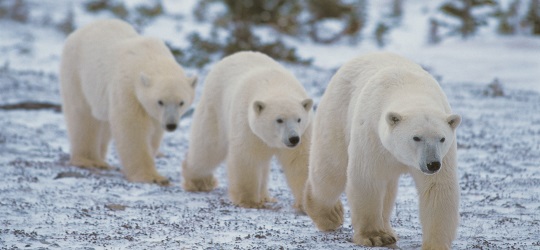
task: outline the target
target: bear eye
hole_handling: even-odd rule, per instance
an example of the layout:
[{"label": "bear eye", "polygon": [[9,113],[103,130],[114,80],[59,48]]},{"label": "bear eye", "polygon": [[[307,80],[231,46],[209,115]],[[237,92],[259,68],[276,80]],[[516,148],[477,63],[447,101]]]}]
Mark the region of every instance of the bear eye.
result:
[{"label": "bear eye", "polygon": [[159,100],[158,103],[160,106],[163,106],[164,102],[163,104],[163,101]]},{"label": "bear eye", "polygon": [[413,140],[419,142],[417,141],[421,141],[421,138],[417,136],[415,136],[414,135]]},{"label": "bear eye", "polygon": [[283,121],[282,119],[277,119],[276,122],[280,124],[284,122]]},{"label": "bear eye", "polygon": [[184,105],[184,101],[181,101],[179,104],[179,106],[183,106]]},{"label": "bear eye", "polygon": [[444,137],[440,139],[440,142],[443,143],[445,142],[445,138]]},{"label": "bear eye", "polygon": [[300,118],[296,121],[298,121],[299,124],[301,122],[301,118]]}]

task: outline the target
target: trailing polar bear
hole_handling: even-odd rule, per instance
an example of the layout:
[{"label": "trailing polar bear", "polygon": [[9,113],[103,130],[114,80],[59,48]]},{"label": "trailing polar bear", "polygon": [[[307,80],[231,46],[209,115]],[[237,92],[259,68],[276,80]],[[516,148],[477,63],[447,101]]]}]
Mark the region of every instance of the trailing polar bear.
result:
[{"label": "trailing polar bear", "polygon": [[287,181],[296,201],[295,206],[301,210],[303,190],[307,176],[312,110],[313,101],[308,96],[305,90],[292,74],[268,56],[255,52],[240,52],[224,58],[213,67],[206,79],[201,99],[194,112],[188,153],[183,165],[182,174],[184,179],[183,186],[187,191],[210,191],[218,184],[212,173],[222,161],[226,160],[229,183],[229,195],[234,204],[244,207],[255,208],[263,207],[266,202],[274,201],[267,192],[270,159],[275,155],[282,165]]},{"label": "trailing polar bear", "polygon": [[127,23],[117,20],[102,20],[90,24],[74,32],[68,37],[63,50],[60,73],[61,91],[63,106],[71,148],[70,164],[83,167],[111,168],[105,161],[107,150],[111,135],[115,142],[125,175],[128,180],[138,182],[153,182],[164,185],[168,184],[168,179],[158,174],[155,167],[153,157],[157,154],[164,130],[174,131],[182,114],[188,109],[194,98],[195,77],[186,77],[183,70],[175,61],[174,57],[162,41],[155,39],[141,36]]},{"label": "trailing polar bear", "polygon": [[334,230],[343,223],[343,209],[339,198],[341,193],[346,189],[354,231],[353,243],[369,246],[381,246],[395,243],[397,238],[390,224],[390,217],[395,201],[399,176],[409,172],[415,181],[420,201],[420,216],[423,234],[423,249],[450,249],[459,223],[458,209],[460,196],[457,178],[456,141],[455,130],[461,121],[460,116],[453,114],[446,97],[435,79],[419,66],[404,58],[390,53],[375,53],[358,57],[347,63],[334,75],[320,103],[314,123],[309,173],[305,191],[304,208],[320,230]]}]

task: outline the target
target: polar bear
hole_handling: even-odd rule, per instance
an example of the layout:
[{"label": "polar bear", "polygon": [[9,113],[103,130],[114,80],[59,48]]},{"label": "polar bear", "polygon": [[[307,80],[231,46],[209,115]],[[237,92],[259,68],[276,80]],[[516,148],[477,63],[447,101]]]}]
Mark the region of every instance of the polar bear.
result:
[{"label": "polar bear", "polygon": [[295,198],[295,207],[301,210],[303,191],[307,174],[313,101],[308,96],[305,90],[292,74],[268,56],[257,52],[239,52],[225,58],[214,66],[207,77],[201,99],[194,112],[188,152],[182,168],[183,186],[187,191],[210,191],[218,184],[212,174],[219,164],[226,159],[229,187],[229,195],[233,203],[239,206],[251,208],[264,208],[265,202],[275,201],[268,193],[267,187],[270,161],[274,154],[282,165],[289,186]]},{"label": "polar bear", "polygon": [[460,116],[452,113],[446,97],[436,80],[415,63],[392,53],[374,53],[358,57],[347,63],[334,75],[319,105],[314,123],[309,171],[304,200],[304,209],[320,230],[334,230],[343,223],[343,209],[339,196],[345,189],[350,207],[354,236],[354,243],[367,246],[382,246],[396,243],[396,236],[390,224],[390,217],[395,201],[399,176],[409,172],[415,181],[420,201],[420,216],[423,232],[423,249],[450,249],[459,223],[458,207],[460,194],[457,179],[456,140],[455,131],[461,120]]},{"label": "polar bear", "polygon": [[187,77],[163,42],[157,39],[140,36],[129,24],[118,20],[102,20],[90,24],[74,32],[68,37],[63,50],[60,72],[61,92],[70,145],[70,164],[83,167],[110,168],[105,159],[109,142],[112,135],[123,167],[123,171],[128,180],[136,182],[152,182],[164,185],[168,185],[168,179],[157,173],[153,158],[157,154],[164,130],[174,131],[182,114],[188,109],[194,98],[194,89],[196,85],[196,77]]}]

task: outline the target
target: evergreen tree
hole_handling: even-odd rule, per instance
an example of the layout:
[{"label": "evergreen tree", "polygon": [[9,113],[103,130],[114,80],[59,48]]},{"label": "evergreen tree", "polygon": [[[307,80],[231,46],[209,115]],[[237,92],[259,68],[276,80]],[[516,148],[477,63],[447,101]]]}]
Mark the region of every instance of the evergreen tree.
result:
[{"label": "evergreen tree", "polygon": [[540,0],[531,0],[530,3],[528,11],[526,16],[524,22],[530,26],[531,26],[531,33],[534,35],[540,35]]},{"label": "evergreen tree", "polygon": [[7,18],[18,22],[23,23],[27,22],[29,20],[30,12],[29,4],[26,1],[22,0],[2,0],[4,1],[0,1],[0,18]]},{"label": "evergreen tree", "polygon": [[451,34],[460,34],[464,38],[470,37],[475,34],[479,27],[487,24],[487,20],[488,16],[479,14],[475,15],[472,11],[481,7],[494,6],[495,2],[492,0],[453,0],[445,3],[440,7],[440,11],[445,14],[460,21],[460,25],[456,27],[452,27],[449,25],[447,25],[451,27]]},{"label": "evergreen tree", "polygon": [[494,16],[499,19],[498,27],[497,28],[497,32],[501,34],[515,34],[518,29],[519,21],[518,12],[521,1],[519,0],[514,0],[509,4],[508,10],[504,10],[499,6]]},{"label": "evergreen tree", "polygon": [[[295,49],[287,46],[283,41],[283,37],[287,36],[302,39],[308,38],[317,43],[329,44],[349,37],[352,42],[357,42],[359,34],[365,24],[366,17],[365,8],[367,0],[350,1],[344,0],[329,1],[325,0],[303,0],[299,1],[277,0],[201,0],[194,10],[194,14],[198,21],[207,21],[213,24],[211,37],[205,38],[198,34],[191,34],[191,47],[185,49],[185,54],[176,49],[179,60],[191,65],[201,66],[210,60],[186,60],[196,58],[198,54],[203,55],[207,58],[225,56],[243,50],[253,50],[263,52],[276,59],[297,63],[310,63],[309,59],[302,59],[296,53]],[[261,38],[253,31],[259,27],[270,28],[276,36]],[[326,29],[325,24],[326,20],[341,24],[339,29]],[[224,10],[220,13],[213,12],[210,16],[208,12],[213,5],[221,5]],[[199,46],[196,42],[204,46]]]},{"label": "evergreen tree", "polygon": [[[351,37],[354,42],[358,33],[365,26],[367,14],[365,12],[367,1],[365,0],[360,0],[355,3],[346,3],[342,1],[314,0],[306,0],[310,18],[307,22],[309,38],[318,43],[328,44],[333,43],[344,37]],[[330,35],[323,38],[320,33],[321,27],[318,25],[328,20],[334,20],[341,23],[341,30],[332,32],[325,29],[325,33],[333,33]]]}]

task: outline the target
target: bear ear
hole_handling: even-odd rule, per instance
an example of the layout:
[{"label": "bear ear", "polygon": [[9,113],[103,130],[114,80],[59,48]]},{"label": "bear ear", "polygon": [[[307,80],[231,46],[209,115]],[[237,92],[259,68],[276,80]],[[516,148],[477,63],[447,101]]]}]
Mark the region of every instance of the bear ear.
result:
[{"label": "bear ear", "polygon": [[190,76],[192,77],[188,77],[187,80],[190,85],[194,90],[197,84],[198,78],[197,76],[196,76]]},{"label": "bear ear", "polygon": [[453,114],[449,116],[448,117],[446,120],[448,124],[449,124],[452,129],[456,129],[460,124],[461,122],[461,118],[460,116],[456,114]]},{"label": "bear ear", "polygon": [[312,108],[313,104],[313,100],[308,98],[308,99],[303,100],[301,104],[302,104],[302,105],[306,111],[310,111]]},{"label": "bear ear", "polygon": [[143,72],[141,72],[140,77],[141,84],[146,87],[150,87],[151,85],[150,77]]},{"label": "bear ear", "polygon": [[394,126],[398,124],[402,119],[402,116],[400,114],[393,112],[388,112],[386,116],[386,120],[387,122],[390,126]]},{"label": "bear ear", "polygon": [[255,101],[253,105],[254,110],[257,115],[258,115],[262,112],[266,105],[263,102],[259,101]]}]

